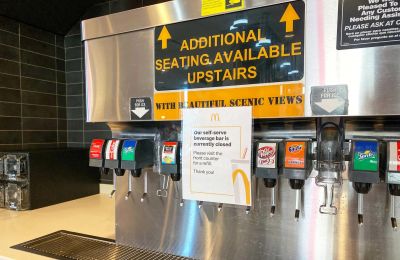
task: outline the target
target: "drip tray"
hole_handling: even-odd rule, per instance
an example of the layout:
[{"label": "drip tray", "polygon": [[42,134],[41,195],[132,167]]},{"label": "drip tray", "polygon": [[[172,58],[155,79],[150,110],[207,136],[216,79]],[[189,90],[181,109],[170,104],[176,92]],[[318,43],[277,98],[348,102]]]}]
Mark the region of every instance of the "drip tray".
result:
[{"label": "drip tray", "polygon": [[172,260],[180,260],[189,259],[189,258],[182,257],[150,250],[130,247],[126,246],[116,245],[114,240],[105,239],[67,231],[58,231],[56,232],[12,247],[12,248],[56,259],[99,260],[119,259],[152,260],[150,259],[159,260],[165,259]]}]

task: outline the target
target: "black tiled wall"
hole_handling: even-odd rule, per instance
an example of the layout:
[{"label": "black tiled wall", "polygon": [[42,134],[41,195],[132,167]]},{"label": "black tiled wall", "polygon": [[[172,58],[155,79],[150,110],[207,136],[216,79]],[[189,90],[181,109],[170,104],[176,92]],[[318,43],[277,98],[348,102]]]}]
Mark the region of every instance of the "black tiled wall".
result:
[{"label": "black tiled wall", "polygon": [[56,147],[65,147],[67,143],[66,96],[65,71],[65,60],[64,37],[47,32],[0,16],[0,150],[28,149]]},{"label": "black tiled wall", "polygon": [[[80,20],[69,32],[65,37],[66,61],[65,67],[66,71],[67,95],[67,107],[68,147],[88,147],[92,139],[97,138],[111,138],[111,133],[107,125],[103,123],[85,123],[86,114],[85,101],[84,58],[84,50],[81,41],[81,37]],[[87,19],[149,5],[168,1],[166,0],[115,0],[104,2],[96,5],[88,10],[82,19]]]}]

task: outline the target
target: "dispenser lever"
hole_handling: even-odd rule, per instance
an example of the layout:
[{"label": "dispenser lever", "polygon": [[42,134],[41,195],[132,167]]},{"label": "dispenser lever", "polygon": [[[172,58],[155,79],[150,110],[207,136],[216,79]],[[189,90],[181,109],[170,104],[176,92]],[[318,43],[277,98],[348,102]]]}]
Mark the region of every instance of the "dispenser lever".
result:
[{"label": "dispenser lever", "polygon": [[271,190],[271,207],[270,216],[273,217],[275,213],[276,204],[275,199],[275,188],[274,186]]},{"label": "dispenser lever", "polygon": [[147,171],[145,171],[144,175],[143,179],[144,177],[144,192],[142,196],[140,201],[143,203],[147,195],[148,189],[148,175]]},{"label": "dispenser lever", "polygon": [[132,192],[132,176],[131,171],[128,171],[128,191],[125,197],[125,200],[128,200],[130,195]]},{"label": "dispenser lever", "polygon": [[323,205],[320,206],[319,211],[322,214],[336,215],[338,210],[336,206],[334,206],[334,184],[332,183],[328,183],[324,185],[317,184],[317,186],[323,187],[324,191],[324,201]]},{"label": "dispenser lever", "polygon": [[109,197],[112,198],[116,191],[116,184],[117,178],[116,178],[117,176],[115,172],[115,168],[113,171],[113,189],[110,194]]}]

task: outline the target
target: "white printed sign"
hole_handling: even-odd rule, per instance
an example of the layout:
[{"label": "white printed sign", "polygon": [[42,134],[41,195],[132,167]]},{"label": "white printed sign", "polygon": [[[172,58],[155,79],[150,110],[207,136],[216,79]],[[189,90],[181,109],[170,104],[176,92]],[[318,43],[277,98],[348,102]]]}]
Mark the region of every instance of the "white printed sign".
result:
[{"label": "white printed sign", "polygon": [[257,153],[257,167],[262,168],[276,168],[276,149],[277,144],[275,143],[259,143]]},{"label": "white printed sign", "polygon": [[223,108],[185,109],[182,113],[183,122],[182,155],[182,169],[183,199],[242,205],[251,206],[251,161],[252,107],[230,107]]}]

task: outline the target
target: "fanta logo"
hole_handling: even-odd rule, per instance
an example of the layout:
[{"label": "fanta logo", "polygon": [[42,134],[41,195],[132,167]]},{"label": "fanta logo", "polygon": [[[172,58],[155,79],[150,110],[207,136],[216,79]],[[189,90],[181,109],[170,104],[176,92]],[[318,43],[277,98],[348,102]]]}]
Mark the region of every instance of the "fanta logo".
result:
[{"label": "fanta logo", "polygon": [[275,154],[275,149],[273,147],[269,146],[265,146],[258,149],[258,157],[261,159],[265,159],[272,158]]},{"label": "fanta logo", "polygon": [[302,150],[303,149],[303,145],[293,145],[291,146],[290,146],[288,150],[289,150],[290,153],[296,153]]},{"label": "fanta logo", "polygon": [[358,152],[358,160],[362,160],[375,157],[376,154],[373,152],[369,150],[367,150],[363,152]]}]

